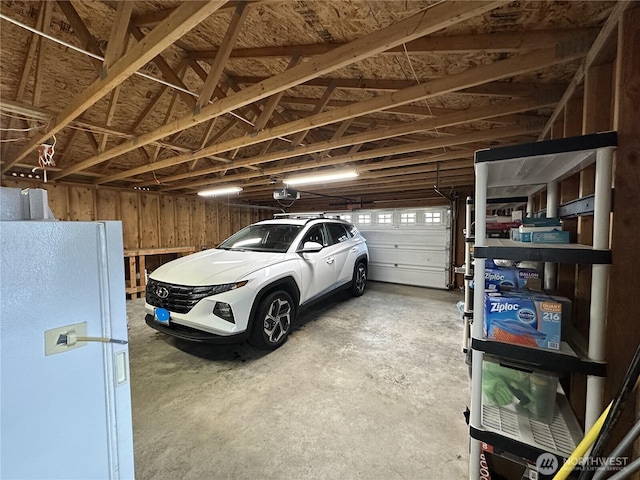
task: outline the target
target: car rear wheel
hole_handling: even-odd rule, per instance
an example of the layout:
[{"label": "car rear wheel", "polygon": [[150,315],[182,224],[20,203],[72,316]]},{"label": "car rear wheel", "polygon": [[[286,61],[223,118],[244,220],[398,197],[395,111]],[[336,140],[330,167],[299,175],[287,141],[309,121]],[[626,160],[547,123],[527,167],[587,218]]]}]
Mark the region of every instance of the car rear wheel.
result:
[{"label": "car rear wheel", "polygon": [[358,262],[354,270],[351,288],[351,294],[356,297],[363,295],[366,288],[367,282],[367,267],[365,263],[361,261],[362,262]]},{"label": "car rear wheel", "polygon": [[277,348],[285,342],[290,332],[295,315],[293,303],[291,296],[285,290],[278,290],[269,294],[262,300],[256,313],[250,337],[251,344],[258,348],[272,350]]}]

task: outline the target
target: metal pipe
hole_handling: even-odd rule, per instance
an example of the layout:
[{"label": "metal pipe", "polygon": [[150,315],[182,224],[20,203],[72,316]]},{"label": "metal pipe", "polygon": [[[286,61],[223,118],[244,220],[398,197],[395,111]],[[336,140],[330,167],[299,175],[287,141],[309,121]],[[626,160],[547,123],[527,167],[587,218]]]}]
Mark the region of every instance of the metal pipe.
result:
[{"label": "metal pipe", "polygon": [[637,458],[625,468],[609,478],[609,480],[623,480],[631,477],[632,474],[640,470],[640,458]]},{"label": "metal pipe", "polygon": [[[609,249],[609,243],[611,200],[612,162],[613,148],[603,148],[596,151],[596,163],[593,236],[593,249]],[[609,265],[592,265],[592,276],[590,314],[588,355],[594,361],[605,361],[606,318],[607,296],[609,272]],[[589,428],[598,417],[598,412],[602,409],[603,399],[604,377],[587,376],[587,387],[585,417],[585,427]]]},{"label": "metal pipe", "polygon": [[534,214],[533,208],[534,209],[533,195],[529,195],[527,201],[526,212],[526,216],[530,218],[532,218]]},{"label": "metal pipe", "polygon": [[607,472],[607,468],[611,467],[612,462],[628,449],[640,434],[640,421],[638,421],[625,436],[622,440],[611,452],[603,465],[598,468],[594,475],[593,480],[603,480]]}]

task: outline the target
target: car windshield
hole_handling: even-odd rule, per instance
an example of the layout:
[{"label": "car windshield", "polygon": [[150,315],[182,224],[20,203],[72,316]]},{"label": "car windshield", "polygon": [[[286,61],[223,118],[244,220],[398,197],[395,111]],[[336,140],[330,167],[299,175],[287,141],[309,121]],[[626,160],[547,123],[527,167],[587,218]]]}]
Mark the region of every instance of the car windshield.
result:
[{"label": "car windshield", "polygon": [[273,252],[282,253],[286,252],[300,231],[302,227],[301,225],[280,224],[256,224],[244,228],[220,244],[219,249],[229,250]]}]

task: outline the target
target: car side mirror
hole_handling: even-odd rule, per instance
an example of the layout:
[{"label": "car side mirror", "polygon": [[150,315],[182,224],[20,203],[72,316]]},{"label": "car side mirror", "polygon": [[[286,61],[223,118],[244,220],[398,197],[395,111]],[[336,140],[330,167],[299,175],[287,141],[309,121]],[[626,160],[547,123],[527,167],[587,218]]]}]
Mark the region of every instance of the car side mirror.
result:
[{"label": "car side mirror", "polygon": [[319,243],[311,241],[309,241],[304,243],[302,248],[297,251],[300,253],[313,253],[321,251],[324,247]]}]

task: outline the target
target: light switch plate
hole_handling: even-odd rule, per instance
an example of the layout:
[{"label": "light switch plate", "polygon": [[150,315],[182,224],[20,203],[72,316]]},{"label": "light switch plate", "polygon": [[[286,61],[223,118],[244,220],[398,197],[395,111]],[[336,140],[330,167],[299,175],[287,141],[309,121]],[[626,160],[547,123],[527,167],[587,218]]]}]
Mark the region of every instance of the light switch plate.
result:
[{"label": "light switch plate", "polygon": [[68,334],[70,332],[75,332],[77,337],[87,337],[87,322],[81,322],[83,323],[72,324],[45,331],[45,355],[47,356],[65,352],[71,350],[87,345],[86,342],[77,341],[76,344],[69,346],[65,344],[57,344],[60,335]]}]

